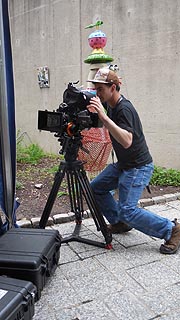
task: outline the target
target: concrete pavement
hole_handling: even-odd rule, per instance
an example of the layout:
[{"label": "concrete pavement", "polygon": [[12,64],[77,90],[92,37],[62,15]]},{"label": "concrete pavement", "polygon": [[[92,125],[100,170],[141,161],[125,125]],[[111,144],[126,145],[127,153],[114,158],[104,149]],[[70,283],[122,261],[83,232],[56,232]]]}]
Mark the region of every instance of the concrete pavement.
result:
[{"label": "concrete pavement", "polygon": [[[153,238],[134,230],[122,235],[113,235],[113,249],[109,250],[77,242],[71,242],[61,245],[59,265],[54,274],[49,280],[42,292],[41,299],[35,303],[35,313],[33,320],[115,320],[150,320],[154,319],[165,320],[180,319],[180,251],[176,254],[171,256],[159,254],[159,250],[162,240]],[[148,206],[148,209],[158,214],[173,219],[176,217],[180,222],[180,200],[176,200]],[[101,232],[97,232],[96,227],[92,218],[88,218],[83,221],[82,228],[80,235],[86,238],[99,241],[104,242],[104,238]],[[62,236],[72,235],[75,225],[74,221],[51,226],[50,228],[58,229]]]}]

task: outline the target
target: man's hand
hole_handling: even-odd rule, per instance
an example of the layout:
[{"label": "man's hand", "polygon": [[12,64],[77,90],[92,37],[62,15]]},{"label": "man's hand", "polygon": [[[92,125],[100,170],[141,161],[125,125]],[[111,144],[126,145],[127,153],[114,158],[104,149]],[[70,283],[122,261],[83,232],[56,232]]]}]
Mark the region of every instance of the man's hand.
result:
[{"label": "man's hand", "polygon": [[103,122],[107,116],[106,115],[105,110],[101,102],[99,97],[92,97],[90,101],[90,105],[87,106],[87,109],[92,112],[94,111],[98,113],[99,119]]}]

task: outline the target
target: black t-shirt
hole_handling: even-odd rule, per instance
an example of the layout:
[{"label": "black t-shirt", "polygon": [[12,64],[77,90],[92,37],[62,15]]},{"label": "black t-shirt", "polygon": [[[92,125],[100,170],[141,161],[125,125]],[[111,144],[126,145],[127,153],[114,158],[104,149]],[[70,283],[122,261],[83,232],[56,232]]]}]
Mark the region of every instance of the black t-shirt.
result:
[{"label": "black t-shirt", "polygon": [[141,122],[137,112],[133,106],[131,102],[121,95],[121,97],[117,103],[117,105],[112,110],[109,106],[107,109],[107,115],[120,127],[132,133],[133,137],[132,145],[127,149],[126,149],[114,139],[112,135],[110,134],[111,139],[113,147],[117,157],[120,169],[138,168],[144,165],[152,162],[152,158],[149,152],[149,150],[144,136]]}]

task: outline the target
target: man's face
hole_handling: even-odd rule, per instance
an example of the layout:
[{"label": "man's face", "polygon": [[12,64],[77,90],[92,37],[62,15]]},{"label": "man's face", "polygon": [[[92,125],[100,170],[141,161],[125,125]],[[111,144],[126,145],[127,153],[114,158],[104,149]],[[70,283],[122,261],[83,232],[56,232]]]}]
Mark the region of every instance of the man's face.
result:
[{"label": "man's face", "polygon": [[101,83],[95,83],[95,87],[96,91],[98,97],[100,98],[101,102],[108,102],[111,98],[113,93],[112,86],[110,86],[110,87],[105,84]]}]

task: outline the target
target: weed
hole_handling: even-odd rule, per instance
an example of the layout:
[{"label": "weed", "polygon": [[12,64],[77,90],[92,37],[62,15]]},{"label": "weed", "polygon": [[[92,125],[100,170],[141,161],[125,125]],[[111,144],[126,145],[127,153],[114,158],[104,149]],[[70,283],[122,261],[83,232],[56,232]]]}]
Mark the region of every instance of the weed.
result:
[{"label": "weed", "polygon": [[169,186],[180,186],[180,171],[175,169],[168,169],[161,167],[157,166],[156,165],[151,179],[150,184],[154,185]]},{"label": "weed", "polygon": [[68,193],[64,191],[60,191],[57,193],[57,197],[61,197],[65,195],[68,195]]},{"label": "weed", "polygon": [[46,156],[44,152],[43,149],[42,149],[36,144],[30,144],[29,146],[25,147],[20,144],[18,144],[17,147],[17,162],[24,163],[28,163],[35,164],[41,159]]},{"label": "weed", "polygon": [[23,189],[24,188],[22,183],[16,180],[16,189],[19,190]]},{"label": "weed", "polygon": [[55,174],[58,170],[59,166],[57,165],[56,165],[51,168],[47,169],[47,172],[51,174]]}]

